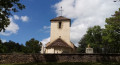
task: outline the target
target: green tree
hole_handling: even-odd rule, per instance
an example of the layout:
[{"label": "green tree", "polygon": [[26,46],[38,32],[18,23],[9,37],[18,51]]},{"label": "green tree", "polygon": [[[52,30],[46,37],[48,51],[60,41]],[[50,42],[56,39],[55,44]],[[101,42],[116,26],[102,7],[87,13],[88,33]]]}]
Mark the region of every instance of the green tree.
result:
[{"label": "green tree", "polygon": [[2,41],[0,38],[0,53],[2,53],[3,52]]},{"label": "green tree", "polygon": [[86,40],[87,42],[86,38],[86,34],[85,34],[78,43],[79,43],[79,47],[77,48],[77,52],[80,53],[85,53],[85,50],[87,46],[87,44]]},{"label": "green tree", "polygon": [[41,49],[41,45],[37,39],[36,41],[33,37],[32,39],[26,42],[26,50],[27,48],[26,53],[39,53]]},{"label": "green tree", "polygon": [[0,44],[2,44],[2,40],[0,38]]},{"label": "green tree", "polygon": [[102,36],[103,40],[103,43],[105,43],[106,49],[107,52],[110,53],[120,53],[120,8],[118,12],[117,10],[114,15],[112,17],[108,18],[106,18],[106,22],[105,29],[103,31],[103,38]]},{"label": "green tree", "polygon": [[102,50],[104,50],[104,53],[120,53],[120,8],[118,12],[117,10],[114,15],[112,17],[106,18],[106,24],[104,29],[100,29],[102,28],[100,26],[96,26],[88,28],[87,34],[85,34],[85,36],[81,39],[79,43],[80,45],[78,49],[81,50],[82,50],[82,46],[84,50],[86,48],[84,47],[88,47],[83,45],[91,44],[90,45],[90,47],[94,48],[94,52],[97,53],[101,53]]},{"label": "green tree", "polygon": [[13,52],[17,53],[21,53],[22,52],[22,48],[20,44],[12,41],[11,40],[8,42],[6,42],[2,44],[3,49],[2,47],[3,51],[4,49],[3,53],[15,53]]},{"label": "green tree", "polygon": [[6,47],[2,44],[4,44],[0,38],[0,53],[4,53],[6,51]]},{"label": "green tree", "polygon": [[22,10],[26,7],[24,5],[20,3],[20,0],[0,0],[0,33],[2,30],[5,31],[5,28],[8,27],[9,23],[10,24],[9,16],[12,15],[12,12],[18,12],[18,10]]},{"label": "green tree", "polygon": [[82,37],[84,38],[81,38],[80,42],[79,40],[79,44],[78,51],[84,53],[85,53],[85,50],[88,44],[90,45],[90,48],[91,46],[94,50],[94,53],[101,53],[102,51],[103,46],[102,41],[102,30],[100,26],[96,26],[92,27],[88,28],[88,29],[87,33]]},{"label": "green tree", "polygon": [[94,50],[95,53],[101,53],[102,47],[103,47],[102,42],[102,30],[100,26],[95,26],[90,28],[89,28],[86,35],[87,40],[87,44],[91,44],[90,45]]}]

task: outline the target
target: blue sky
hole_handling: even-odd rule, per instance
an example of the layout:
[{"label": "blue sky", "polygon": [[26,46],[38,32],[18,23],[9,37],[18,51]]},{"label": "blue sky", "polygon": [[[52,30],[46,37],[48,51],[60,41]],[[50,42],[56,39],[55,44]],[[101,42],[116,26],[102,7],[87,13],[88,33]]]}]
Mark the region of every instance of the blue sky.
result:
[{"label": "blue sky", "polygon": [[113,2],[113,0],[86,0],[88,1],[84,0],[21,0],[21,1],[24,5],[25,3],[26,9],[23,10],[16,13],[13,13],[13,16],[10,17],[11,23],[8,27],[7,29],[6,27],[6,32],[2,32],[0,33],[0,37],[3,41],[7,41],[11,40],[17,42],[21,44],[26,44],[24,43],[32,38],[36,38],[35,39],[40,41],[44,44],[46,44],[50,39],[50,19],[55,18],[55,17],[60,15],[60,11],[59,11],[61,6],[62,6],[64,11],[63,12],[63,16],[64,16],[71,19],[72,21],[70,34],[70,38],[73,43],[77,46],[79,41],[83,36],[86,32],[89,27],[93,27],[95,25],[100,25],[103,29],[105,24],[105,19],[109,17],[114,14],[115,10],[116,12],[120,6],[120,2]]},{"label": "blue sky", "polygon": [[45,38],[48,37],[49,37],[49,29],[43,29],[43,27],[48,26],[50,26],[50,19],[51,19],[55,17],[56,17],[55,8],[53,6],[55,3],[59,1],[60,0],[23,0],[22,3],[25,4],[26,7],[27,8],[23,10],[16,13],[12,13],[15,15],[19,16],[19,17],[23,16],[27,16],[28,17],[28,21],[26,22],[22,22],[22,20],[18,20],[14,19],[14,16],[12,16],[12,18],[14,22],[15,23],[19,26],[19,30],[14,34],[6,35],[8,36],[0,35],[1,39],[9,41],[10,40],[24,44],[24,43],[32,38],[34,38],[40,41]]}]

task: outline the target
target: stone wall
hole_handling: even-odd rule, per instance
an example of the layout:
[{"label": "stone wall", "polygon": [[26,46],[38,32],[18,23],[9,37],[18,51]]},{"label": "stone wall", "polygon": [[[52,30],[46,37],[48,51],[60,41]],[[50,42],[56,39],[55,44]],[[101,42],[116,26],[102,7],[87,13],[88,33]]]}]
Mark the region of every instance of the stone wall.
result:
[{"label": "stone wall", "polygon": [[39,62],[120,62],[120,54],[0,54],[0,64],[7,63],[24,63]]}]

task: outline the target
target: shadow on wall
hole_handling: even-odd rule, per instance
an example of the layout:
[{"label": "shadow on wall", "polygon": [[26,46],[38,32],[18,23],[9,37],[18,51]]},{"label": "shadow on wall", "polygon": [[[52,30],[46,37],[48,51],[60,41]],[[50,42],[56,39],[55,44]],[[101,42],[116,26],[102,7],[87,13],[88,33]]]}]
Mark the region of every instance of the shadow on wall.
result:
[{"label": "shadow on wall", "polygon": [[39,54],[33,54],[32,56],[34,60],[34,62],[119,62],[120,60],[120,56],[119,58],[120,55],[116,54],[118,55],[110,54],[98,54],[94,55],[90,54],[72,54],[74,55],[70,54],[41,54],[43,55]]},{"label": "shadow on wall", "polygon": [[44,57],[46,62],[56,62],[60,59],[56,56],[58,55],[50,54],[45,54]]},{"label": "shadow on wall", "polygon": [[37,54],[32,54],[32,56],[34,60],[34,62],[39,62],[40,60],[39,59],[39,55]]},{"label": "shadow on wall", "polygon": [[56,62],[60,59],[56,56],[58,55],[50,54],[41,54],[43,55],[37,54],[32,54],[32,56],[34,60],[34,62],[38,62],[36,63],[41,62]]},{"label": "shadow on wall", "polygon": [[96,59],[97,62],[119,62],[120,60],[120,58],[118,54],[117,55],[115,54],[102,54],[104,55],[97,56]]}]

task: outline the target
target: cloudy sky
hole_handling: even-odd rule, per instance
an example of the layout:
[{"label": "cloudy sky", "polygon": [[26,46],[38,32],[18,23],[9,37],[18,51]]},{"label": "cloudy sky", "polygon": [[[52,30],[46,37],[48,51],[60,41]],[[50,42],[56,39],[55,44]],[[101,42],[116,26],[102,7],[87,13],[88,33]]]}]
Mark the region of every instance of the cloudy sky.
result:
[{"label": "cloudy sky", "polygon": [[17,42],[21,44],[26,44],[24,43],[32,38],[36,38],[35,39],[40,41],[44,44],[47,44],[45,43],[49,42],[50,36],[50,19],[54,18],[58,16],[60,16],[60,10],[59,12],[61,5],[63,9],[63,16],[64,16],[71,19],[72,20],[71,33],[70,31],[71,40],[77,47],[78,43],[78,42],[86,32],[88,27],[91,27],[95,25],[99,25],[103,28],[104,28],[105,22],[105,18],[107,18],[111,16],[116,11],[117,11],[120,6],[120,2],[112,2],[115,0],[22,0],[21,2],[26,5],[26,9],[23,10],[18,12],[19,13],[13,13],[13,16],[10,17],[11,22],[7,29],[6,27],[6,32],[2,32],[0,33],[0,37],[3,41],[3,42],[11,40]]}]

